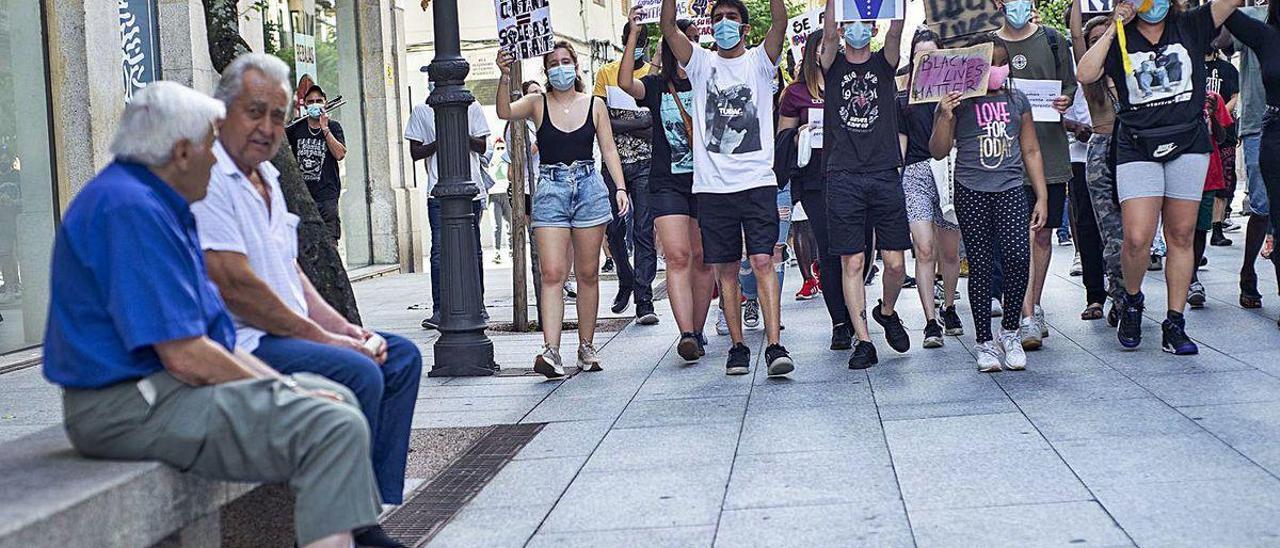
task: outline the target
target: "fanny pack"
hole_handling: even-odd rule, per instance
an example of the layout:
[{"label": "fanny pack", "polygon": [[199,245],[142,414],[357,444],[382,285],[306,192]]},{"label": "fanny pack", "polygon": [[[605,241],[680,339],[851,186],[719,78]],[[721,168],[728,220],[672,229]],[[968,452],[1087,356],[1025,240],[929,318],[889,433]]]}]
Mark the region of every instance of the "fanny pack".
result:
[{"label": "fanny pack", "polygon": [[1121,126],[1123,131],[1140,153],[1152,162],[1164,163],[1174,160],[1193,146],[1197,141],[1203,137],[1203,132],[1207,131],[1207,122],[1201,117],[1197,117],[1191,121],[1180,124],[1143,129],[1132,128]]}]

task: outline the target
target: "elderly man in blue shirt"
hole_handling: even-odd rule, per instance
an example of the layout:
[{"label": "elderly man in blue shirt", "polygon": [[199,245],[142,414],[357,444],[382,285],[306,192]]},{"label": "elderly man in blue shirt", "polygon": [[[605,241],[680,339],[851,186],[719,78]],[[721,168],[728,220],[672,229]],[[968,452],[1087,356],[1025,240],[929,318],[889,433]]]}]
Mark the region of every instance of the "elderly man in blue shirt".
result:
[{"label": "elderly man in blue shirt", "polygon": [[64,389],[65,429],[74,448],[90,457],[131,460],[159,460],[180,469],[214,479],[288,483],[296,494],[295,521],[299,546],[349,548],[355,530],[374,526],[381,506],[370,462],[370,433],[349,390],[315,375],[283,376],[249,354],[235,350],[236,332],[222,300],[208,279],[194,219],[188,205],[205,197],[219,120],[225,115],[222,103],[172,82],[156,82],[143,89],[127,106],[111,149],[116,159],[86,185],[69,206],[58,229],[53,254],[49,320],[44,347],[44,374]]},{"label": "elderly man in blue shirt", "polygon": [[372,461],[382,500],[390,505],[402,502],[409,437],[421,377],[422,357],[416,346],[402,337],[368,330],[350,323],[321,298],[297,262],[297,216],[287,211],[275,168],[269,162],[284,141],[284,121],[291,103],[288,87],[289,69],[280,59],[264,54],[244,54],[224,70],[215,94],[228,108],[214,151],[217,161],[212,170],[208,196],[192,206],[210,274],[232,313],[237,332],[237,348],[250,352],[281,373],[311,372],[347,386],[356,394],[372,432]]}]

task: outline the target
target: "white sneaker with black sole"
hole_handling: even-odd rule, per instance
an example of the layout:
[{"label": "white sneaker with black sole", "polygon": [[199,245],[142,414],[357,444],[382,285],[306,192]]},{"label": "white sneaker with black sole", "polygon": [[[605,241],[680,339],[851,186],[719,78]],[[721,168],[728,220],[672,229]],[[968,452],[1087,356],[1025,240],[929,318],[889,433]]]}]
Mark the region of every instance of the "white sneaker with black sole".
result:
[{"label": "white sneaker with black sole", "polygon": [[560,379],[566,376],[561,357],[557,348],[544,345],[542,351],[536,356],[533,368],[535,372],[544,376],[550,379]]}]

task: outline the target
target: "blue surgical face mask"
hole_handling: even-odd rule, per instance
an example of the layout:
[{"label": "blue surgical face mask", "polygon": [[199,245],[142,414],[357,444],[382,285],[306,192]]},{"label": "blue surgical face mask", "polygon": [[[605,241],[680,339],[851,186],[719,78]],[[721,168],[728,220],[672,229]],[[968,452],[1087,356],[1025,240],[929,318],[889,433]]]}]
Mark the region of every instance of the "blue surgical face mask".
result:
[{"label": "blue surgical face mask", "polygon": [[634,51],[634,60],[643,60],[646,56],[644,47],[637,47]]},{"label": "blue surgical face mask", "polygon": [[1018,29],[1024,28],[1030,21],[1032,14],[1032,4],[1030,0],[1013,0],[1005,3],[1004,10],[1006,20],[1013,28]]},{"label": "blue surgical face mask", "polygon": [[1154,24],[1161,22],[1167,15],[1170,8],[1170,0],[1153,0],[1151,8],[1147,11],[1138,13],[1138,17],[1147,23]]},{"label": "blue surgical face mask", "polygon": [[571,64],[562,64],[551,68],[547,71],[549,82],[554,89],[561,91],[567,91],[573,87],[577,77],[575,65]]},{"label": "blue surgical face mask", "polygon": [[870,43],[872,38],[873,32],[871,24],[859,21],[850,23],[845,26],[843,30],[844,41],[851,47],[855,49],[862,49],[867,47]]},{"label": "blue surgical face mask", "polygon": [[308,117],[313,119],[317,119],[321,117],[323,113],[323,109],[322,105],[318,104],[311,104],[307,106],[306,110]]},{"label": "blue surgical face mask", "polygon": [[713,26],[713,35],[718,48],[724,50],[730,50],[737,46],[741,40],[741,23],[725,18],[717,22]]}]

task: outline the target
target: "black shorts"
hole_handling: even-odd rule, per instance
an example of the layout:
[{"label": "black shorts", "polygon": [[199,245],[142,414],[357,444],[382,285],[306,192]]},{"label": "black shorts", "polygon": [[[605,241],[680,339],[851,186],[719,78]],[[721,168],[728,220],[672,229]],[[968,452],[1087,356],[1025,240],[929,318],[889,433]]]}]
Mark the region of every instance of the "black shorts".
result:
[{"label": "black shorts", "polygon": [[777,208],[777,186],[771,185],[738,192],[725,194],[699,193],[696,197],[705,264],[735,263],[742,259],[744,243],[748,255],[772,254],[779,235],[779,220]]},{"label": "black shorts", "polygon": [[875,237],[875,247],[880,250],[909,250],[912,246],[901,177],[897,169],[868,173],[828,172],[826,182],[827,222],[830,253],[843,256],[856,255],[865,251],[867,231],[872,230]]},{"label": "black shorts", "polygon": [[698,199],[691,191],[685,191],[675,188],[660,188],[649,191],[649,207],[655,219],[665,216],[680,215],[698,219]]},{"label": "black shorts", "polygon": [[[1047,217],[1044,227],[1046,229],[1056,229],[1061,228],[1066,204],[1067,184],[1056,184],[1054,185],[1047,185]],[[1033,211],[1035,206],[1036,198],[1032,186],[1024,186],[1027,198],[1028,207]]]}]

